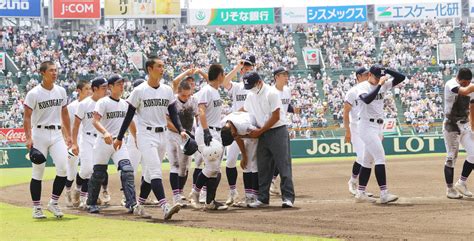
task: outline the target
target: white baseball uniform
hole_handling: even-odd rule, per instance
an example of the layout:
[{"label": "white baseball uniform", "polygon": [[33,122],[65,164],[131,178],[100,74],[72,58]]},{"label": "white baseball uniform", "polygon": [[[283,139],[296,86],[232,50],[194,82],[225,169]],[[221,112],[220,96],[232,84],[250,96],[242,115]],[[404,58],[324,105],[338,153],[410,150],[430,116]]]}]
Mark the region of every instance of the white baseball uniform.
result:
[{"label": "white baseball uniform", "polygon": [[291,91],[289,87],[288,86],[284,86],[282,91],[279,90],[275,87],[277,86],[273,86],[276,91],[278,92],[282,103],[282,107],[280,109],[280,116],[283,121],[287,124],[288,124],[288,108],[291,103]]},{"label": "white baseball uniform", "polygon": [[[223,126],[227,121],[232,122],[236,129],[238,135],[247,135],[253,130],[257,129],[257,123],[255,117],[251,114],[247,112],[233,112],[226,116],[222,121]],[[257,152],[258,138],[243,138],[245,149],[247,154],[247,158],[248,162],[246,168],[242,171],[248,173],[253,173],[258,172],[257,163]]]},{"label": "white baseball uniform", "polygon": [[349,113],[350,126],[351,138],[351,142],[357,157],[356,162],[362,164],[363,160],[364,148],[364,143],[361,138],[359,134],[358,124],[359,120],[359,115],[361,110],[362,102],[359,98],[358,93],[358,85],[355,85],[347,92],[344,101],[351,105],[351,110]]},{"label": "white baseball uniform", "polygon": [[139,125],[137,125],[137,140],[138,148],[141,153],[147,153],[146,155],[142,155],[142,160],[146,167],[144,178],[145,181],[149,183],[154,179],[162,179],[161,163],[165,153],[167,138],[166,128],[167,124],[168,106],[175,102],[175,97],[171,87],[162,83],[156,89],[151,87],[146,81],[135,88],[127,100],[127,102],[136,108],[136,113],[139,119]]},{"label": "white baseball uniform", "polygon": [[474,103],[474,92],[467,96],[458,95],[456,89],[460,88],[459,82],[454,78],[446,82],[444,95],[445,101],[445,106],[444,110],[445,114],[443,129],[444,138],[447,152],[446,165],[452,167],[454,167],[459,151],[459,144],[461,143],[464,147],[467,153],[467,161],[474,164],[474,134],[471,129],[469,121],[469,105]]},{"label": "white baseball uniform", "polygon": [[[249,91],[244,88],[244,82],[231,82],[231,87],[227,91],[229,97],[232,101],[232,112],[236,112],[240,110],[244,105],[247,95]],[[234,142],[227,147],[226,167],[231,168],[235,168],[237,159],[240,152],[240,150],[236,142]]]},{"label": "white baseball uniform", "polygon": [[93,124],[93,115],[95,107],[97,103],[91,97],[87,97],[87,98],[80,102],[74,115],[81,120],[81,124],[79,130],[78,140],[79,148],[79,155],[81,159],[81,168],[79,172],[79,176],[84,179],[90,179],[93,172],[93,152],[94,144],[97,138],[97,132]]},{"label": "white baseball uniform", "polygon": [[[79,161],[79,156],[75,156],[68,153],[67,174],[67,179],[71,181],[73,181],[74,180],[77,173]],[[67,105],[70,122],[71,128],[72,129],[75,118],[75,114],[78,108],[80,102],[78,100],[74,100],[74,101]],[[71,135],[72,137],[72,132]]]},{"label": "white baseball uniform", "polygon": [[[103,98],[98,101],[95,107],[94,112],[101,116],[100,122],[105,129],[111,134],[113,138],[117,137],[126,114],[128,107],[128,105],[126,101],[122,99],[116,100],[109,96]],[[106,144],[104,138],[100,135],[96,140],[93,149],[93,165],[107,165],[111,158],[117,167],[120,160],[130,160],[126,145],[122,145],[119,150],[114,150],[113,145]]]},{"label": "white baseball uniform", "polygon": [[[50,154],[56,167],[57,176],[64,177],[67,175],[67,148],[60,129],[61,125],[61,112],[63,107],[66,107],[67,103],[67,95],[65,89],[55,84],[51,90],[48,90],[42,87],[42,85],[38,85],[28,92],[25,98],[25,105],[32,109],[31,123],[33,147],[37,149],[46,157]],[[32,178],[38,180],[42,180],[46,163],[39,164],[41,165],[32,164],[33,169],[32,174]],[[45,129],[45,126],[54,126],[54,129]]]},{"label": "white baseball uniform", "polygon": [[[184,144],[181,135],[168,129],[168,137],[169,141],[167,144],[167,151],[168,157],[170,164],[170,173],[176,173],[180,176],[185,176],[188,169],[190,165],[191,157],[184,154],[181,147]],[[197,99],[193,95],[186,102],[182,102],[176,94],[176,105],[180,120],[183,128],[188,131],[192,133],[193,129],[194,120],[198,113]]]},{"label": "white baseball uniform", "polygon": [[[371,168],[374,162],[376,165],[381,164],[385,164],[385,152],[382,144],[383,130],[383,123],[377,123],[378,120],[383,120],[384,116],[384,94],[392,89],[393,83],[392,85],[393,78],[392,78],[384,83],[375,99],[369,104],[365,103],[359,98],[361,104],[359,116],[359,133],[363,133],[365,134],[360,136],[364,144],[364,161],[360,164],[364,167]],[[373,89],[377,88],[377,85],[372,85],[367,81],[357,85],[357,97],[363,94],[370,93]]]},{"label": "white baseball uniform", "polygon": [[[220,134],[221,124],[222,101],[218,90],[207,84],[201,91],[199,95],[198,104],[204,104],[206,107],[206,118],[210,133],[213,139],[222,142]],[[211,178],[217,177],[218,173],[220,173],[220,161],[210,161],[203,157],[205,166],[202,172],[206,177]],[[196,133],[196,141],[199,147],[199,150],[202,152],[205,146],[204,139],[204,133],[202,125],[197,128]]]}]

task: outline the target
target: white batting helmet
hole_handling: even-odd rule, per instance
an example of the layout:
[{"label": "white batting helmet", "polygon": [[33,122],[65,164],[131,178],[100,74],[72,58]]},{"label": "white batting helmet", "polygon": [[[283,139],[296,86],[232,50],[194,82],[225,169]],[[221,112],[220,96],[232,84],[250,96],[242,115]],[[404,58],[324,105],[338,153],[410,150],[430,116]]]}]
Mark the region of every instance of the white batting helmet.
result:
[{"label": "white batting helmet", "polygon": [[224,147],[223,146],[220,142],[216,140],[212,140],[209,146],[204,146],[203,149],[202,154],[204,159],[206,159],[209,161],[219,161],[222,157],[224,151]]}]

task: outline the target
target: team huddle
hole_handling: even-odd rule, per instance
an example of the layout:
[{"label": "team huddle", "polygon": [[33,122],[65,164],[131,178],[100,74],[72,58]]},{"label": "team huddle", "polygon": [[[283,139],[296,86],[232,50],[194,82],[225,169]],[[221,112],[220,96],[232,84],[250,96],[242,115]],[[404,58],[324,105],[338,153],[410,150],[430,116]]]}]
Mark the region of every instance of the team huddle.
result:
[{"label": "team huddle", "polygon": [[[284,66],[273,70],[272,85],[266,84],[254,68],[256,60],[254,55],[246,52],[233,70],[226,75],[221,65],[212,63],[207,72],[192,68],[177,76],[170,86],[163,83],[165,63],[156,56],[149,57],[145,65],[147,78],[135,80],[131,94],[124,100],[124,78],[118,74],[77,83],[78,99],[68,105],[66,91],[55,83],[57,76],[57,66],[51,61],[43,62],[40,67],[43,82],[28,92],[25,100],[24,127],[33,170],[30,188],[33,205],[33,218],[45,218],[41,204],[42,180],[48,153],[53,161],[57,171],[47,209],[57,217],[64,216],[57,202],[66,186],[66,205],[96,213],[101,213],[101,204],[110,203],[107,169],[111,159],[118,170],[123,196],[122,204],[129,213],[144,218],[152,218],[143,207],[150,202],[159,206],[163,212],[163,217],[166,221],[185,207],[209,210],[226,210],[230,207],[260,208],[270,205],[270,194],[281,195],[281,208],[292,208],[295,202],[290,145],[286,114],[299,111],[291,103],[291,92],[288,86],[289,72]],[[366,189],[373,167],[380,190],[380,203],[394,202],[399,198],[388,191],[384,149],[382,145],[384,94],[407,78],[404,74],[375,64],[368,70],[362,67],[356,71],[357,84],[346,94],[344,106],[344,124],[347,142],[351,142],[357,155],[349,182],[349,190],[358,202],[374,202],[378,201]],[[445,172],[448,198],[472,197],[465,182],[474,166],[474,86],[471,82],[473,72],[462,67],[456,77],[446,83],[444,132],[447,154]],[[216,200],[216,193],[221,180],[221,164],[225,154],[225,169],[228,185],[228,199],[223,203]],[[454,166],[461,143],[468,153],[460,179],[453,186]],[[172,201],[167,200],[163,181],[162,162],[166,156],[170,164],[169,180],[173,196]],[[231,100],[232,112],[223,118],[223,101],[219,91],[222,87]],[[238,167],[239,154],[245,193],[241,200],[237,191]],[[183,193],[193,159],[195,166],[192,176],[192,190],[187,198]],[[196,73],[207,82],[195,93],[195,78]],[[141,164],[141,181],[139,186],[134,182]],[[279,175],[280,187],[274,184]],[[234,81],[239,73],[240,81]]]}]

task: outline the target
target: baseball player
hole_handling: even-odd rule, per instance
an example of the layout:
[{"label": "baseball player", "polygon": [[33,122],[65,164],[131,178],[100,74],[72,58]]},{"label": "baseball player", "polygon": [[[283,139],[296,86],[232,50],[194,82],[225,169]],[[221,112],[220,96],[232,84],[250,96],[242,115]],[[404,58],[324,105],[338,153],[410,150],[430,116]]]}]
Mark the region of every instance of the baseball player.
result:
[{"label": "baseball player", "polygon": [[92,155],[93,157],[93,147],[97,137],[97,132],[93,124],[94,111],[97,101],[106,96],[107,92],[107,81],[104,77],[99,77],[91,80],[92,96],[86,98],[80,102],[75,113],[72,135],[72,143],[71,152],[76,156],[80,156],[81,162],[81,167],[78,175],[83,181],[80,192],[80,200],[79,207],[86,209],[87,207],[86,203],[88,194],[88,184],[92,174],[94,165]]},{"label": "baseball player", "polygon": [[223,149],[220,136],[221,126],[222,101],[218,90],[225,78],[223,67],[218,64],[214,64],[209,67],[208,75],[209,79],[208,84],[200,91],[198,100],[199,114],[199,122],[200,124],[196,130],[196,141],[202,154],[205,165],[201,173],[198,175],[196,183],[191,193],[192,204],[195,208],[199,208],[199,194],[203,185],[207,186],[206,204],[205,208],[209,210],[226,210],[228,206],[216,201],[215,198],[217,187],[219,183],[220,165],[222,158]]},{"label": "baseball player", "polygon": [[[405,75],[390,69],[386,69],[379,65],[375,65],[370,68],[369,72],[368,81],[359,84],[357,94],[363,103],[360,110],[358,128],[360,133],[365,133],[360,136],[364,144],[364,159],[359,172],[359,182],[358,191],[355,197],[357,202],[375,202],[376,199],[367,195],[366,191],[366,187],[370,177],[372,165],[375,163],[375,173],[381,192],[380,199],[380,203],[384,204],[396,201],[398,197],[388,192],[386,183],[385,160],[385,154],[382,143],[383,131],[384,94],[392,88],[406,79]],[[389,81],[389,76],[393,77]]]},{"label": "baseball player", "polygon": [[[443,127],[443,131],[447,154],[444,170],[445,178],[447,186],[447,197],[451,199],[458,199],[463,196],[472,197],[472,193],[467,189],[466,181],[470,174],[474,166],[474,84],[471,83],[472,79],[472,73],[470,69],[466,68],[461,68],[456,77],[446,82],[444,98],[445,98],[445,118]],[[463,145],[467,153],[467,157],[464,163],[461,176],[453,188],[453,181],[454,169],[459,150],[459,143]]]},{"label": "baseball player", "polygon": [[[245,102],[247,96],[248,90],[245,89],[243,82],[232,82],[231,80],[236,77],[239,72],[241,77],[246,73],[253,70],[255,65],[255,55],[248,53],[242,56],[239,62],[230,73],[227,74],[224,82],[223,86],[227,92],[229,97],[232,101],[232,112],[239,111],[243,106]],[[226,205],[232,205],[236,201],[238,197],[238,193],[236,189],[236,183],[238,174],[236,166],[236,162],[240,151],[236,141],[227,148],[226,167],[226,173],[228,181],[230,191],[229,192],[229,196],[226,202]],[[244,183],[246,178],[244,174]],[[246,175],[252,175],[251,173]]]},{"label": "baseball player", "polygon": [[345,129],[345,142],[347,143],[351,142],[357,157],[356,160],[353,164],[352,171],[352,175],[348,183],[350,193],[355,196],[357,193],[357,181],[359,174],[361,165],[363,161],[364,146],[359,134],[358,129],[359,114],[361,106],[360,100],[357,95],[357,88],[358,84],[363,82],[367,80],[369,71],[366,68],[362,67],[356,70],[356,80],[357,84],[351,88],[346,94],[344,102],[343,121]]},{"label": "baseball player", "polygon": [[[141,174],[141,183],[140,190],[149,198],[141,205],[154,205],[158,204],[158,201],[148,196],[151,191],[151,184],[144,181],[144,177],[146,168],[144,163],[142,160],[142,155],[137,146],[136,138],[135,140],[134,136],[136,135],[136,130],[131,128],[130,131],[131,132],[127,137],[126,143],[127,147],[131,160],[135,175],[136,177],[138,174],[138,166],[140,163],[142,167]],[[143,79],[137,79],[132,83],[134,89],[141,84],[146,81]],[[134,122],[136,126],[139,125],[139,118],[136,114],[133,118],[133,122]],[[126,203],[125,198],[123,196],[121,204],[124,207]]]},{"label": "baseball player", "polygon": [[[144,163],[146,167],[144,181],[150,184],[153,192],[159,203],[158,205],[162,208],[165,220],[169,219],[176,213],[180,211],[180,204],[171,206],[166,200],[162,182],[162,175],[161,162],[165,151],[167,139],[166,131],[167,129],[167,117],[168,115],[183,139],[188,137],[181,125],[176,107],[176,100],[171,87],[162,83],[161,84],[165,66],[163,61],[155,56],[151,56],[146,62],[146,68],[148,75],[148,80],[135,88],[127,100],[128,106],[127,114],[122,124],[121,129],[113,145],[117,148],[121,146],[123,137],[136,112],[139,118],[139,126],[137,126],[137,146],[141,153],[148,153],[142,156]],[[139,204],[143,204],[148,197],[148,193],[144,193],[140,192]]]},{"label": "baseball player", "polygon": [[[281,120],[288,124],[288,113],[294,113],[295,111],[293,107],[290,102],[291,102],[291,91],[288,86],[289,74],[288,70],[284,67],[279,67],[273,71],[273,76],[275,81],[275,85],[273,86],[279,94],[282,104],[282,108],[280,109],[281,113]],[[276,195],[280,195],[279,189],[275,184],[277,176],[278,178],[279,171],[276,166],[273,176],[272,181],[270,188],[270,194]],[[290,157],[291,159],[291,154]]]},{"label": "baseball player", "polygon": [[[67,180],[65,185],[66,189],[66,202],[68,207],[79,207],[79,202],[80,192],[83,180],[79,175],[77,169],[79,162],[79,157],[76,155],[71,155],[71,152],[69,152],[67,170]],[[72,102],[67,106],[70,120],[70,123],[74,123],[75,116],[79,103],[89,96],[91,95],[91,86],[89,82],[83,80],[78,82],[76,90],[78,94],[78,98]],[[72,193],[71,188],[75,178],[76,180],[76,187]]]},{"label": "baseball player", "polygon": [[252,138],[244,138],[253,130],[257,129],[257,123],[255,117],[249,113],[245,112],[233,112],[226,116],[222,121],[223,125],[221,133],[222,142],[223,146],[228,146],[236,141],[242,155],[242,159],[240,165],[243,170],[245,197],[244,202],[236,205],[245,207],[256,200],[258,195],[258,175],[257,162],[256,160],[258,139]]},{"label": "baseball player", "polygon": [[[183,140],[177,129],[169,119],[168,121],[168,139],[167,148],[168,158],[171,166],[170,173],[170,182],[173,194],[173,198],[174,204],[178,204],[185,208],[186,205],[184,201],[183,190],[185,184],[188,176],[188,171],[191,159],[191,157],[183,153],[181,146],[183,144]],[[198,111],[197,99],[193,95],[192,88],[188,81],[184,80],[179,84],[178,89],[176,105],[180,121],[184,129],[189,135],[193,135],[194,130],[193,129],[194,119],[197,117]]]},{"label": "baseball player", "polygon": [[243,75],[244,86],[249,92],[243,108],[246,111],[254,115],[260,128],[251,131],[249,137],[254,138],[258,138],[257,155],[258,181],[259,185],[258,198],[247,206],[251,208],[257,208],[267,206],[270,200],[269,190],[271,183],[273,174],[276,166],[280,172],[282,197],[282,208],[292,208],[294,203],[295,196],[292,178],[292,171],[290,153],[290,147],[289,134],[285,123],[281,117],[281,112],[282,104],[278,92],[272,87],[264,83],[257,72],[250,72]]},{"label": "baseball player", "polygon": [[97,213],[100,211],[97,205],[97,201],[100,190],[100,186],[103,182],[108,165],[109,159],[112,159],[120,172],[120,176],[123,192],[126,198],[126,208],[131,212],[138,216],[149,218],[150,216],[146,214],[143,207],[136,202],[134,178],[134,171],[130,161],[129,155],[126,146],[113,147],[113,139],[117,137],[119,133],[120,127],[125,117],[128,105],[126,101],[121,99],[124,89],[124,79],[119,75],[114,74],[107,80],[110,91],[110,96],[99,99],[95,105],[92,124],[100,136],[96,140],[93,149],[93,161],[94,165],[92,175],[89,181],[87,203],[90,213]]},{"label": "baseball player", "polygon": [[[193,75],[197,73],[197,74],[201,75],[203,79],[207,82],[208,78],[207,74],[201,69],[191,68],[179,75],[173,80],[172,84],[174,93],[178,93],[178,88],[180,84],[183,80],[187,82],[191,87],[192,90],[191,93],[194,93],[196,84]],[[202,170],[203,159],[200,152],[196,152],[194,155],[195,164],[195,168],[193,174],[193,189],[195,185],[199,174]],[[206,199],[207,193],[207,187],[203,186],[201,190],[200,195],[199,202],[204,204]],[[196,129],[198,124],[198,120],[196,117],[196,122],[193,123],[193,129]],[[199,99],[198,98],[199,92],[198,92],[193,95],[195,100]],[[184,196],[181,196],[182,200],[186,200]],[[188,196],[191,197],[191,192]]]},{"label": "baseball player", "polygon": [[[38,219],[46,218],[42,211],[40,199],[41,198],[42,180],[46,164],[46,158],[49,153],[56,167],[56,176],[53,185],[51,198],[46,208],[58,218],[64,217],[58,203],[59,198],[64,188],[67,177],[67,159],[68,153],[67,149],[71,142],[70,133],[70,122],[67,107],[67,97],[65,89],[55,84],[57,77],[57,68],[55,63],[51,61],[46,61],[41,63],[39,70],[42,77],[42,82],[27,93],[25,98],[24,119],[24,127],[26,138],[26,145],[30,152],[32,163],[32,178],[30,184],[30,191],[33,203],[33,218]],[[64,128],[64,138],[61,132],[61,128]]]}]

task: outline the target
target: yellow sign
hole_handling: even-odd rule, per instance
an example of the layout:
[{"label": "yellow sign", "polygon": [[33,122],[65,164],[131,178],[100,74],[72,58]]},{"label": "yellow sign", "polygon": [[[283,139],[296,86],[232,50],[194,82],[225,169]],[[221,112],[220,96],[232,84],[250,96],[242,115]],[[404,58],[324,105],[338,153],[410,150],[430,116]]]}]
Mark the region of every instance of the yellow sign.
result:
[{"label": "yellow sign", "polygon": [[105,18],[181,18],[180,0],[105,0],[104,15]]}]

